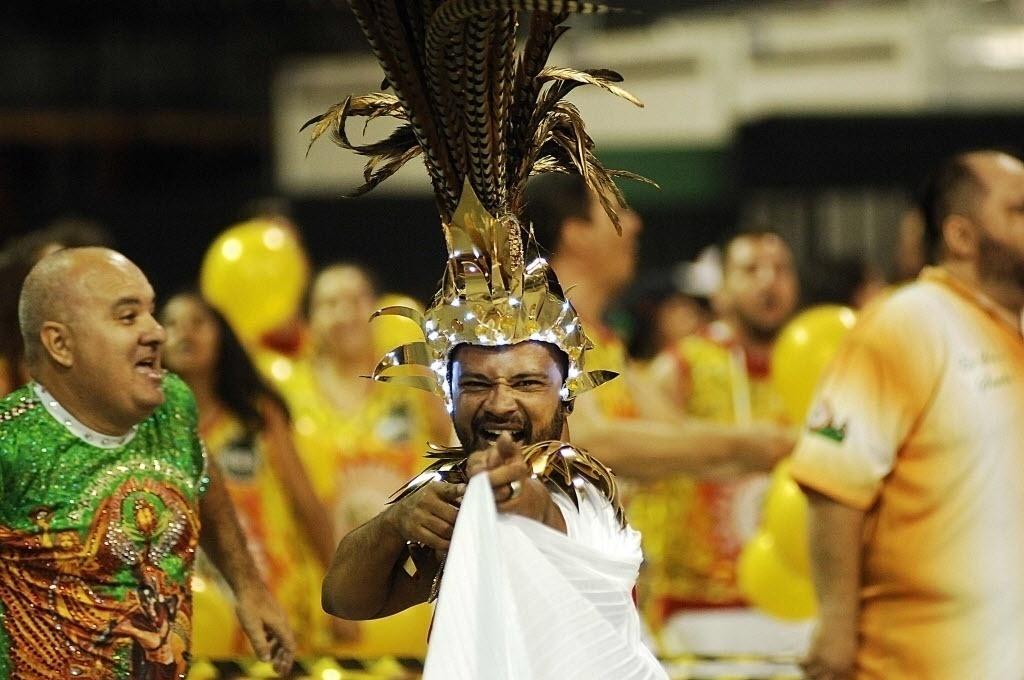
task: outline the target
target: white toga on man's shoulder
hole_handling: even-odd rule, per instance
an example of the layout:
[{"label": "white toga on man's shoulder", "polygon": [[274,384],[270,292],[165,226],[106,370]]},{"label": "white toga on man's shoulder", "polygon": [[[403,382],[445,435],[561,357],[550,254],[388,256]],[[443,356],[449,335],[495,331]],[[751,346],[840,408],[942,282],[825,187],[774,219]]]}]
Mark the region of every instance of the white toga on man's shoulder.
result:
[{"label": "white toga on man's shoulder", "polygon": [[424,674],[424,680],[466,680],[485,677],[496,680],[563,680],[570,678],[621,680],[654,680],[668,677],[642,641],[639,617],[632,596],[642,557],[639,532],[620,525],[610,501],[586,480],[578,489],[579,507],[559,491],[552,494],[565,519],[567,535],[527,518],[497,513],[490,486],[479,475],[470,482],[460,510],[444,572]]}]

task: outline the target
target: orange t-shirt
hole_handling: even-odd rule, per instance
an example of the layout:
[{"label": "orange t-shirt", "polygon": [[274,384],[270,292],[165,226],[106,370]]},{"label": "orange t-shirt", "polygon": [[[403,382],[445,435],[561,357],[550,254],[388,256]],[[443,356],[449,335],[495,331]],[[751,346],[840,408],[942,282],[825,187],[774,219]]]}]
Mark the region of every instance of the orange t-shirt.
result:
[{"label": "orange t-shirt", "polygon": [[1019,678],[1024,670],[1024,412],[1024,345],[1019,322],[941,269],[927,269],[918,280],[866,311],[823,380],[805,433],[793,456],[791,474],[797,481],[850,506],[868,511],[863,543],[858,678],[895,679]]}]

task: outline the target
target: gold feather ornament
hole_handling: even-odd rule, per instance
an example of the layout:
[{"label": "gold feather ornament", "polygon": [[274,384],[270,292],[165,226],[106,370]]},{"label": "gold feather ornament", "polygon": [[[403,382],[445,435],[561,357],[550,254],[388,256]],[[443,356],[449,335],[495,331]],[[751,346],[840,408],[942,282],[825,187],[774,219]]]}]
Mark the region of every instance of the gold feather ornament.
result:
[{"label": "gold feather ornament", "polygon": [[[358,195],[370,190],[421,155],[434,190],[448,254],[440,289],[424,313],[399,305],[378,310],[375,315],[397,315],[413,320],[421,330],[424,338],[389,351],[372,372],[375,380],[430,390],[453,408],[447,369],[452,349],[463,343],[497,347],[531,340],[552,343],[568,356],[568,373],[560,395],[566,402],[616,376],[612,371],[585,371],[586,352],[592,347],[576,313],[527,229],[519,221],[527,182],[532,175],[554,172],[580,174],[620,232],[617,209],[626,205],[614,180],[618,176],[651,183],[631,173],[606,169],[597,158],[578,108],[563,98],[578,86],[597,86],[640,107],[641,102],[617,85],[623,80],[615,71],[546,67],[546,61],[570,14],[613,11],[600,4],[571,0],[349,0],[357,20],[386,76],[380,92],[351,96],[305,124],[311,128],[310,145],[325,134],[342,147],[368,157]],[[588,482],[611,502],[624,525],[613,474],[593,457],[565,442],[540,442],[522,451],[535,476],[576,502]],[[393,496],[392,503],[435,479],[463,480],[468,453],[462,449],[434,449],[427,455],[437,460]],[[363,144],[352,143],[345,128],[351,117],[366,119],[393,118],[400,125],[384,139]],[[529,17],[521,46],[517,44],[521,16]],[[424,367],[429,370],[411,375],[400,367]],[[436,597],[443,560],[429,598]],[[414,561],[418,548],[408,546]]]},{"label": "gold feather ornament", "polygon": [[[441,287],[425,314],[403,307],[384,308],[374,315],[401,315],[418,323],[424,339],[394,349],[383,358],[373,372],[374,379],[430,390],[452,407],[447,368],[451,349],[462,343],[495,346],[534,340],[553,343],[569,357],[569,372],[561,393],[566,401],[616,376],[610,371],[585,371],[585,353],[591,346],[575,312],[531,237],[518,220],[529,176],[549,172],[580,173],[619,231],[617,209],[626,203],[613,178],[647,179],[605,168],[594,154],[594,144],[576,107],[563,98],[577,86],[597,86],[640,107],[640,101],[618,86],[622,76],[610,70],[579,70],[545,65],[570,13],[605,13],[613,10],[595,3],[559,0],[350,0],[351,7],[394,93],[379,92],[350,97],[305,124],[311,128],[310,145],[327,132],[337,145],[368,157],[356,196],[372,189],[421,154],[436,195],[448,256]],[[353,143],[345,128],[350,118],[393,118],[401,124],[385,139],[364,144]],[[397,366],[429,367],[430,375],[395,374]],[[521,14],[529,18],[522,46],[517,45]]]}]

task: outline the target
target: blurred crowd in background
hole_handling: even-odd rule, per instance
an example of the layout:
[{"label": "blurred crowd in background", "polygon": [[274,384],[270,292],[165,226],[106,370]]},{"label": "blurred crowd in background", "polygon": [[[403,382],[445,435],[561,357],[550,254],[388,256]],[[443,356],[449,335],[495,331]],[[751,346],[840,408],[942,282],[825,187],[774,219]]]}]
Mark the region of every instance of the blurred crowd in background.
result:
[{"label": "blurred crowd in background", "polygon": [[[707,246],[695,259],[649,269],[636,259],[643,236],[642,215],[634,213],[635,228],[631,222],[622,238],[613,232],[603,252],[598,247],[595,258],[627,257],[626,273],[616,273],[617,280],[608,282],[614,288],[606,321],[625,342],[631,361],[643,367],[663,351],[672,348],[681,339],[707,328],[721,316],[724,241]],[[912,280],[925,263],[922,227],[916,212],[910,210],[901,223],[892,227],[900,233],[896,267],[889,278],[867,261],[854,256],[820,258],[799,272],[789,244],[785,246],[793,277],[801,282],[792,309],[823,304],[837,304],[860,308],[888,285]],[[119,248],[115,235],[98,220],[77,216],[60,217],[35,230],[7,239],[0,251],[0,280],[5,291],[16,291],[34,262],[58,248],[96,245]],[[309,328],[315,326],[308,304],[314,287],[308,282],[309,257],[301,252],[290,264],[291,271],[280,270],[282,258],[242,264],[255,270],[247,275],[259,278],[259,271],[274,277],[273,286],[302,290],[281,292],[284,301],[265,302],[269,311],[252,311],[252,315],[275,316],[293,300],[299,300],[287,324],[267,329],[262,343],[290,355],[309,343]],[[17,324],[17,294],[10,294],[0,300],[3,331],[0,335],[0,355],[4,359],[5,388],[21,384],[26,377],[19,368],[22,350]],[[275,212],[282,201],[266,200],[255,204],[261,209],[267,206],[271,212],[258,212],[255,222],[277,225],[298,251],[302,249],[302,228],[283,212]],[[375,291],[375,282],[381,274],[353,261],[345,264],[360,275],[376,296],[409,296],[403,290]],[[246,307],[246,300],[262,298],[262,290],[224,292],[239,301],[226,303]],[[240,321],[244,332],[267,322],[261,317]],[[198,288],[198,281],[176,280],[174,289]],[[766,224],[753,230],[782,234],[778,227]],[[422,288],[422,282],[409,282],[410,289]],[[323,266],[322,273],[343,265]],[[388,280],[394,278],[397,272],[386,272]],[[372,312],[377,308],[371,303],[365,308]]]},{"label": "blurred crowd in background", "polygon": [[[385,351],[416,339],[417,327],[403,318],[370,318],[375,310],[391,304],[424,305],[402,291],[379,289],[379,272],[343,259],[313,272],[299,225],[278,211],[226,227],[205,250],[199,278],[159,294],[159,318],[167,330],[163,367],[182,375],[197,397],[202,437],[224,470],[253,555],[301,636],[303,652],[363,656],[423,656],[431,611],[426,605],[380,621],[358,623],[330,620],[319,608],[319,584],[338,538],[379,512],[390,495],[422,468],[427,444],[450,445],[453,436],[442,403],[428,394],[366,380]],[[654,424],[695,419],[735,427],[734,440],[750,444],[746,472],[766,472],[790,450],[794,435],[782,426],[797,424],[786,401],[811,399],[795,381],[807,360],[790,361],[791,381],[771,377],[772,349],[786,325],[808,305],[824,312],[803,322],[804,336],[783,350],[803,358],[814,343],[833,343],[839,317],[895,285],[858,259],[835,260],[799,273],[789,243],[770,225],[733,233],[691,260],[660,271],[645,270],[637,255],[644,236],[642,214],[627,210],[619,235],[581,183],[566,177],[532,185],[527,216],[596,344],[591,363],[623,372],[623,378],[583,399],[570,423],[576,441],[608,457],[628,487],[634,523],[644,531],[648,558],[641,596],[654,644],[664,653],[751,651],[750,642],[765,632],[753,627],[744,643],[730,644],[721,632],[670,630],[666,625],[676,611],[750,605],[739,583],[736,564],[742,547],[758,530],[767,475],[721,485],[674,474],[700,466],[685,461],[660,467],[630,460],[631,450],[649,446],[675,448],[676,429],[647,441]],[[34,263],[55,249],[90,245],[119,246],[111,233],[96,221],[69,217],[8,241],[0,255],[0,274],[6,294],[0,297],[0,391],[7,392],[27,381],[14,291]],[[218,659],[244,656],[248,650],[214,568],[202,559],[195,580],[195,656]],[[774,597],[784,619],[803,619],[810,615],[789,594]],[[912,278],[924,261],[923,252],[910,252],[900,278]],[[764,653],[793,651],[793,640],[767,644]]]},{"label": "blurred crowd in background", "polygon": [[[616,370],[622,377],[581,398],[569,422],[574,443],[595,453],[622,478],[631,521],[644,534],[645,565],[638,594],[650,644],[663,656],[753,654],[794,660],[806,646],[815,609],[804,532],[807,506],[779,463],[793,448],[819,375],[861,308],[915,278],[929,261],[925,230],[912,190],[939,158],[959,149],[1019,144],[1024,128],[1019,99],[1024,11],[1020,2],[722,2],[650,0],[637,12],[581,21],[569,36],[566,62],[620,69],[649,108],[623,117],[613,108],[580,107],[608,164],[651,176],[663,190],[625,188],[632,202],[619,235],[580,184],[564,177],[532,187],[525,216],[595,343],[588,368]],[[339,537],[379,512],[391,494],[423,468],[427,443],[453,444],[449,415],[433,396],[368,380],[383,353],[420,337],[413,322],[371,314],[394,303],[423,308],[444,254],[425,177],[407,182],[418,188],[351,201],[337,199],[360,176],[361,160],[331,148],[326,162],[297,134],[301,121],[381,77],[344,2],[290,2],[102,3],[109,12],[62,0],[53,11],[16,13],[0,24],[0,143],[0,395],[27,382],[17,315],[17,290],[34,263],[57,248],[97,245],[117,248],[143,268],[157,287],[159,318],[167,330],[162,366],[181,375],[196,395],[202,436],[223,469],[254,557],[299,634],[301,655],[379,658],[424,656],[431,609],[425,605],[385,619],[358,623],[329,619],[320,608],[320,582]],[[195,579],[194,657],[227,660],[251,654],[215,569],[201,558]],[[336,158],[348,155],[346,174],[332,174]]]}]

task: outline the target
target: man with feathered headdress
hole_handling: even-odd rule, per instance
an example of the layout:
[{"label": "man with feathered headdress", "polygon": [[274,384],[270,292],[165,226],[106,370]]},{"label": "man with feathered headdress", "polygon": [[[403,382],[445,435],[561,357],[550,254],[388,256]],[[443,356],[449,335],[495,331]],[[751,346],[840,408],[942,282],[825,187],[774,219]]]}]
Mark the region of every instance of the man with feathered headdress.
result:
[{"label": "man with feathered headdress", "polygon": [[[616,208],[624,203],[612,177],[630,174],[605,169],[598,161],[578,110],[563,97],[577,85],[592,84],[639,104],[616,84],[622,78],[612,71],[545,67],[546,59],[570,12],[607,12],[603,6],[569,0],[351,0],[351,5],[393,91],[349,98],[311,121],[314,139],[329,131],[339,145],[369,156],[362,193],[387,178],[410,159],[422,154],[435,192],[449,254],[440,289],[425,313],[397,306],[378,311],[413,319],[423,331],[423,339],[390,351],[375,368],[374,379],[430,390],[446,402],[462,447],[430,451],[436,462],[397,494],[386,511],[343,538],[322,589],[325,610],[350,619],[377,618],[440,596],[425,673],[426,678],[662,678],[666,675],[641,642],[639,620],[631,596],[641,558],[638,534],[625,523],[612,473],[593,457],[569,444],[566,420],[576,396],[614,377],[613,372],[585,370],[588,341],[576,313],[519,217],[527,178],[541,172],[579,173],[618,227]],[[345,125],[349,116],[396,118],[401,125],[383,141],[359,146],[347,139]],[[519,16],[530,12],[524,46],[516,49]]]}]

